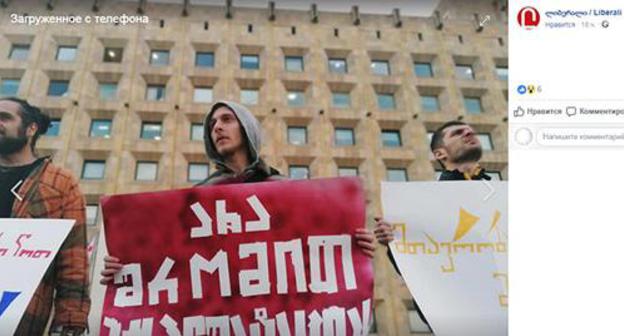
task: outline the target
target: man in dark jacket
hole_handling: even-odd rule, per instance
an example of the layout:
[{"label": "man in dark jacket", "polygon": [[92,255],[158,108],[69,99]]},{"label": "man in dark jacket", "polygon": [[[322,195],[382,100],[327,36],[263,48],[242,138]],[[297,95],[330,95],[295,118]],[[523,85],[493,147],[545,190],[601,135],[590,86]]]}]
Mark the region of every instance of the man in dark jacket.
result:
[{"label": "man in dark jacket", "polygon": [[[259,153],[262,139],[260,124],[250,111],[240,104],[226,101],[219,101],[213,105],[204,122],[204,137],[206,153],[216,167],[217,171],[197,185],[200,187],[210,185],[241,183],[250,183],[285,179],[277,170],[269,166],[260,158]],[[375,250],[373,233],[363,228],[356,230],[354,235],[356,243],[366,255],[372,258]],[[102,277],[100,281],[104,285],[113,280],[114,275],[123,267],[118,258],[110,256],[104,258],[105,268],[101,273]]]},{"label": "man in dark jacket", "polygon": [[[482,155],[482,146],[473,128],[469,125],[460,121],[450,121],[438,128],[433,134],[430,147],[435,159],[443,166],[443,170],[438,181],[477,180],[491,180],[490,176],[478,165]],[[379,243],[387,247],[394,238],[392,226],[380,217],[375,218],[376,223],[376,227],[374,232]],[[387,254],[396,271],[401,274],[392,254],[388,247]],[[417,304],[415,304],[416,310],[423,321],[427,322],[423,314]]]},{"label": "man in dark jacket", "polygon": [[[446,123],[436,130],[433,134],[430,147],[435,157],[444,169],[438,181],[469,180],[490,180],[491,178],[479,164],[482,154],[482,148],[479,140],[471,126],[461,121],[451,121]],[[386,246],[393,240],[393,233],[390,225],[380,217],[377,216],[375,234],[378,242]],[[388,252],[391,260],[395,263],[389,252]]]}]

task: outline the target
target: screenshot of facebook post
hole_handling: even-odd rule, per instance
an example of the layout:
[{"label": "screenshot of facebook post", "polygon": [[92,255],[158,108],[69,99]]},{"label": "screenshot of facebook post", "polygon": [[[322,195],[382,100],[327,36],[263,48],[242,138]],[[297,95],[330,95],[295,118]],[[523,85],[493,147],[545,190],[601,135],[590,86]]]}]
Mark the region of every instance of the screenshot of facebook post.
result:
[{"label": "screenshot of facebook post", "polygon": [[620,288],[624,277],[618,266],[620,239],[622,233],[620,203],[617,191],[623,180],[619,173],[623,163],[622,148],[624,137],[624,97],[619,84],[624,72],[621,66],[622,49],[616,42],[624,32],[622,13],[624,1],[565,1],[510,1],[509,17],[510,61],[509,101],[510,207],[510,244],[511,302],[510,331],[520,335],[616,335],[624,332],[618,310],[624,296]]},{"label": "screenshot of facebook post", "polygon": [[[621,11],[608,2],[599,5],[527,1],[510,4],[505,0],[348,0],[0,0],[0,270],[0,335],[374,335],[473,336],[597,334],[600,324],[589,328],[590,315],[597,314],[593,293],[614,296],[602,281],[617,283],[617,235],[611,235],[617,200],[600,191],[599,182],[619,178],[616,149],[624,138],[612,122],[624,114],[617,101],[619,87],[603,77],[619,78],[617,48]],[[508,251],[517,259],[508,273]],[[594,212],[611,203],[607,212]]]}]

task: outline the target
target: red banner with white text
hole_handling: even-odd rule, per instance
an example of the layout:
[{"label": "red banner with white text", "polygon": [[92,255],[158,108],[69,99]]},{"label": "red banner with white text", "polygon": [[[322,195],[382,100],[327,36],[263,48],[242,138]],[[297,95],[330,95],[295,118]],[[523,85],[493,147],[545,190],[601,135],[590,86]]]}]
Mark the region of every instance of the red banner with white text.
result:
[{"label": "red banner with white text", "polygon": [[106,291],[100,335],[119,335],[124,333],[156,335],[366,335],[371,319],[373,280],[372,263],[355,243],[354,232],[365,225],[365,202],[361,184],[356,177],[305,181],[285,181],[211,186],[172,191],[113,196],[102,199],[105,231],[109,254],[119,258],[124,267]]}]

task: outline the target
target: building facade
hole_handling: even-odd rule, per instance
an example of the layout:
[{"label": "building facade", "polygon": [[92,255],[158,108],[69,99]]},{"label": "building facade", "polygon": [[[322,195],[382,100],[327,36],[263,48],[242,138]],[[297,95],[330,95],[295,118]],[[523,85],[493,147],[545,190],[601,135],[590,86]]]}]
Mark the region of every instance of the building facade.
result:
[{"label": "building facade", "polygon": [[[497,178],[507,178],[507,15],[503,1],[442,1],[431,17],[403,17],[398,13],[366,14],[280,10],[278,1],[273,15],[269,9],[198,5],[185,5],[132,1],[50,1],[48,8],[42,1],[6,1],[0,12],[0,94],[21,96],[48,112],[54,120],[53,128],[38,143],[40,155],[52,155],[54,162],[69,169],[79,178],[89,206],[89,239],[96,237],[101,225],[97,206],[100,196],[189,187],[212,171],[204,152],[202,123],[211,102],[222,99],[238,101],[248,106],[261,121],[266,136],[261,154],[281,172],[294,178],[316,178],[355,175],[362,177],[367,197],[368,226],[372,228],[374,216],[380,214],[380,180],[433,180],[439,168],[429,152],[429,133],[446,121],[459,119],[472,124],[478,132],[485,149],[482,165]],[[374,261],[376,334],[385,335],[405,335],[427,332],[413,308],[410,293],[385,257],[385,250],[380,248]],[[12,22],[12,15],[33,15],[118,16],[122,14],[146,16],[150,23],[115,24],[113,20],[97,24],[51,24],[29,25]]]}]

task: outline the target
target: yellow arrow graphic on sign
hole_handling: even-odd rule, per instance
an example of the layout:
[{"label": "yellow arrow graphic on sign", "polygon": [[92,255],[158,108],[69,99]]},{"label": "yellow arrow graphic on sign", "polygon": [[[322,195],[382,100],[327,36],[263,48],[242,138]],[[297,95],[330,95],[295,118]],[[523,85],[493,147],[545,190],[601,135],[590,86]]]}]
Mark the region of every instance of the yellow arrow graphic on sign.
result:
[{"label": "yellow arrow graphic on sign", "polygon": [[480,217],[473,215],[464,209],[460,208],[459,218],[459,222],[457,227],[453,241],[457,241],[461,239],[478,221]]}]

